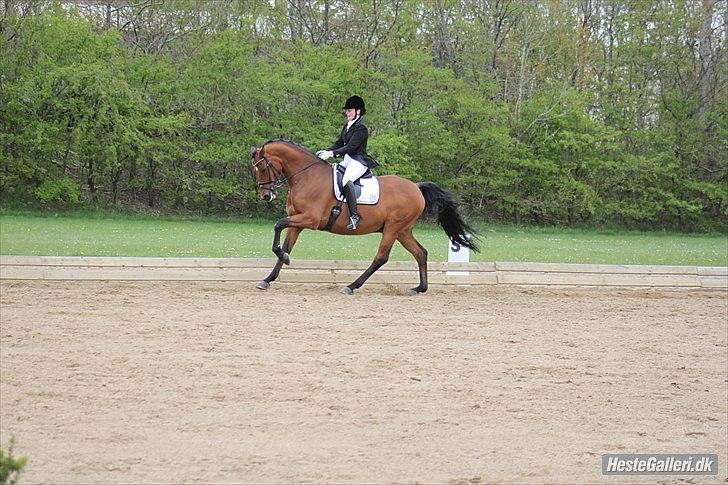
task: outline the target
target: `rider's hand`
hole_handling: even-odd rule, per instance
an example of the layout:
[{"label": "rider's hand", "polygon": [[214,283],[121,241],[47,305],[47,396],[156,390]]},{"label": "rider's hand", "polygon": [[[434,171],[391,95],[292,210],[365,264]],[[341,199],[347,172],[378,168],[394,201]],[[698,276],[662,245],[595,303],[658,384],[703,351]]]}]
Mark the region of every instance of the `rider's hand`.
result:
[{"label": "rider's hand", "polygon": [[316,154],[320,159],[326,160],[333,157],[334,155],[332,151],[328,150],[321,150],[316,153]]}]

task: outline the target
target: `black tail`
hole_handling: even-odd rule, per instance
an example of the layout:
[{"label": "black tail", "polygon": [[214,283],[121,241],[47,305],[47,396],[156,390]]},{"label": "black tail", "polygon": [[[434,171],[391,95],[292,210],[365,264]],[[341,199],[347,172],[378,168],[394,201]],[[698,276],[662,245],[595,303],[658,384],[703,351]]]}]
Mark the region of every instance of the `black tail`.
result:
[{"label": "black tail", "polygon": [[476,244],[477,234],[472,227],[467,224],[459,213],[457,205],[454,195],[431,182],[423,182],[418,185],[425,199],[425,209],[424,214],[429,216],[436,215],[440,224],[446,233],[449,239],[456,245],[467,247],[477,252],[480,252]]}]

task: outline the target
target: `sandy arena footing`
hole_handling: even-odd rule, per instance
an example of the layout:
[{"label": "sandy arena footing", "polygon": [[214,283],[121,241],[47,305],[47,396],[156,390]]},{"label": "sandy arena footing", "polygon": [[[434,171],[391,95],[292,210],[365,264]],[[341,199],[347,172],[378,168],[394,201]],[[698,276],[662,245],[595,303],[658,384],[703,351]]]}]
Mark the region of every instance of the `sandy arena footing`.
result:
[{"label": "sandy arena footing", "polygon": [[[246,282],[4,281],[0,281],[0,436],[3,445],[15,435],[17,452],[30,458],[22,483],[156,483],[207,482],[424,483],[662,482],[724,483],[728,464],[728,367],[728,301],[725,291],[602,289],[490,286],[438,286],[417,297],[405,296],[409,285],[369,284],[352,296],[340,295],[335,284],[275,284],[265,293]],[[720,475],[709,477],[604,477],[601,473],[602,453],[718,453]]]}]

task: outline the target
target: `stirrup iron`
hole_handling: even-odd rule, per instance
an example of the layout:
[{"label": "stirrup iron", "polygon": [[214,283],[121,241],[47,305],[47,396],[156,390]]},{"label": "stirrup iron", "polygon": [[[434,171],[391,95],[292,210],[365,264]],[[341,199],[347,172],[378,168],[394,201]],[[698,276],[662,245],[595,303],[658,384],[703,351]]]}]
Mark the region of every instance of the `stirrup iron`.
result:
[{"label": "stirrup iron", "polygon": [[348,226],[347,224],[347,229],[352,230],[356,230],[361,219],[361,217],[356,213],[355,213],[350,216]]}]

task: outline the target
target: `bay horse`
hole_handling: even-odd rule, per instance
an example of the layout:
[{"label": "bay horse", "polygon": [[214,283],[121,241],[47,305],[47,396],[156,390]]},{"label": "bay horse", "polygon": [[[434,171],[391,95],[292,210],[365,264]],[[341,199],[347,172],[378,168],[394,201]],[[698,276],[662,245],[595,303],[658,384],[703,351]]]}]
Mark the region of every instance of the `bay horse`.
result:
[{"label": "bay horse", "polygon": [[[283,265],[290,264],[290,254],[302,229],[325,230],[333,207],[341,205],[341,213],[329,230],[333,233],[345,235],[361,235],[381,231],[382,236],[375,258],[361,276],[340,291],[350,295],[387,261],[394,242],[399,241],[415,258],[419,271],[419,285],[410,290],[410,294],[422,293],[428,290],[427,269],[427,251],[413,236],[413,227],[422,214],[436,215],[440,224],[452,243],[478,251],[477,244],[467,236],[476,234],[459,214],[453,194],[428,181],[417,184],[397,176],[378,176],[380,188],[379,202],[373,205],[358,205],[362,220],[356,230],[347,230],[348,208],[336,200],[333,191],[333,166],[317,157],[313,152],[287,140],[271,140],[261,146],[251,148],[252,169],[257,185],[257,194],[261,199],[270,201],[276,197],[278,188],[287,183],[289,188],[286,204],[286,216],[275,223],[272,251],[279,258],[269,275],[255,286],[260,289],[267,289],[278,276]],[[283,246],[279,245],[282,229],[287,229]]]}]

